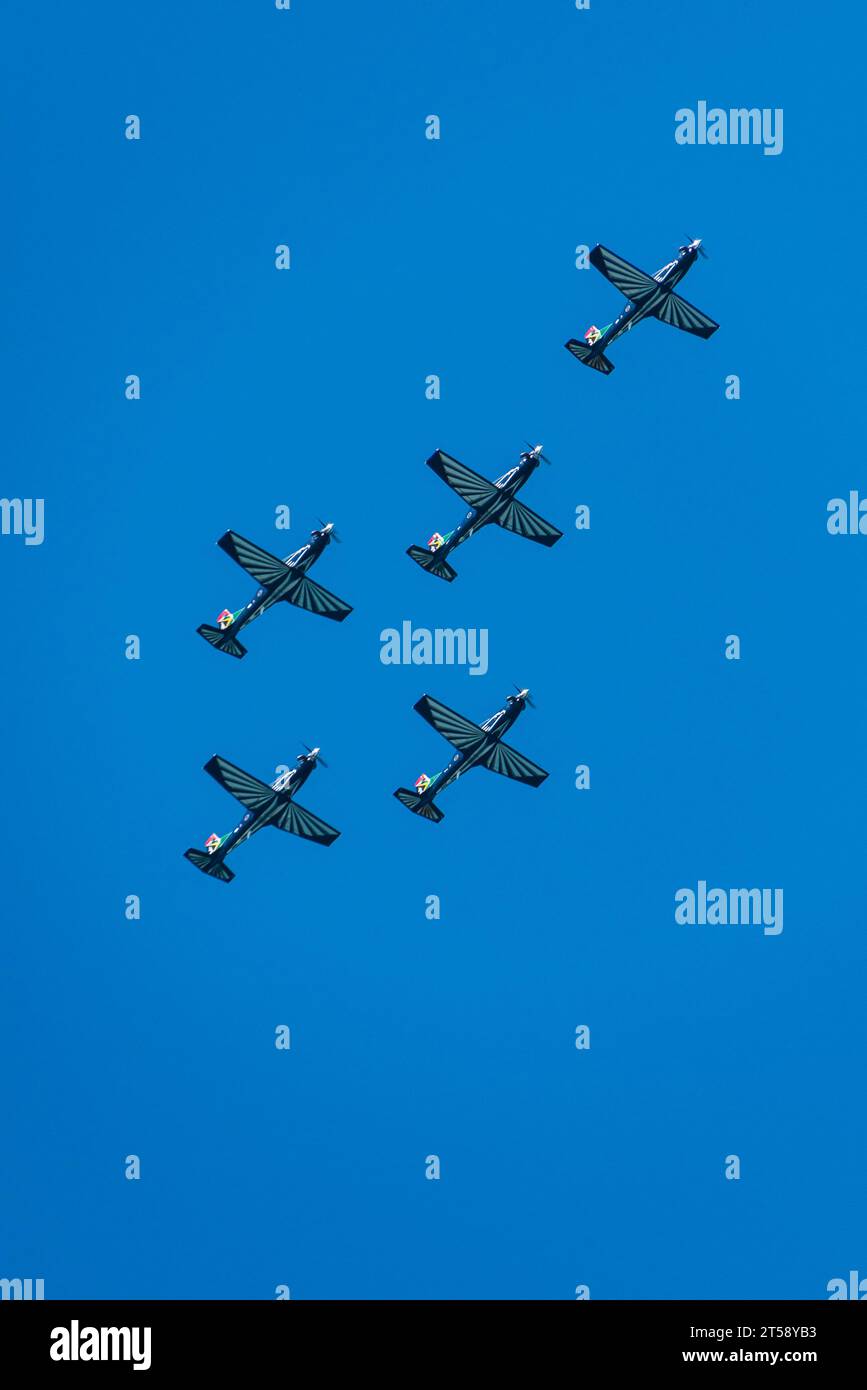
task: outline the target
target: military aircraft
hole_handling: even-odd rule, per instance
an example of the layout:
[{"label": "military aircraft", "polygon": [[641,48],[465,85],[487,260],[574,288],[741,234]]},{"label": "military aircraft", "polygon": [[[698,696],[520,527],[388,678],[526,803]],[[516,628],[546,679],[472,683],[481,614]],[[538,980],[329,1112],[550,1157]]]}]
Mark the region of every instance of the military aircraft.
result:
[{"label": "military aircraft", "polygon": [[218,616],[216,627],[204,623],[196,631],[216,648],[240,659],[248,651],[237,639],[238,631],[279,601],[284,600],[321,616],[342,622],[352,610],[350,606],[308,577],[307,572],[332,540],[339,541],[331,522],[311,531],[311,540],[282,561],[230,529],[216,543],[260,585],[258,591],[246,606],[234,612],[226,609]]},{"label": "military aircraft", "polygon": [[245,807],[246,811],[238,825],[224,836],[212,834],[205,843],[205,852],[191,847],[185,852],[185,858],[205,873],[228,883],[235,876],[225,863],[227,855],[265,826],[274,826],[328,847],[341,833],[294,801],[295,795],[319,763],[326,767],[318,748],[307,750],[296,758],[297,766],[283,773],[269,786],[216,754],[204,765],[204,769]]},{"label": "military aircraft", "polygon": [[516,495],[542,461],[547,462],[540,444],[521,453],[518,464],[494,481],[489,481],[439,449],[426,460],[427,465],[453,489],[472,508],[455,529],[445,535],[435,532],[425,546],[411,545],[406,553],[426,571],[451,583],[456,577],[456,572],[447,562],[446,556],[483,527],[493,523],[526,538],[550,547],[561,538],[562,532],[517,500]]},{"label": "military aircraft", "polygon": [[393,793],[409,810],[431,821],[440,822],[444,814],[435,803],[435,797],[470,768],[483,767],[532,786],[539,786],[549,774],[502,740],[527,705],[532,706],[529,689],[520,689],[516,695],[509,695],[505,705],[479,726],[428,695],[424,695],[414,706],[415,710],[456,748],[455,755],[442,771],[432,778],[424,773],[416,780],[415,789],[399,788]]},{"label": "military aircraft", "polygon": [[673,291],[693,265],[699,254],[706,258],[700,239],[694,239],[679,248],[677,257],[650,276],[600,244],[590,252],[589,260],[629,301],[615,320],[602,330],[593,325],[585,333],[583,342],[571,338],[564,346],[582,363],[605,374],[610,374],[615,366],[604,354],[606,347],[641,320],[649,316],[703,338],[709,338],[720,325]]}]

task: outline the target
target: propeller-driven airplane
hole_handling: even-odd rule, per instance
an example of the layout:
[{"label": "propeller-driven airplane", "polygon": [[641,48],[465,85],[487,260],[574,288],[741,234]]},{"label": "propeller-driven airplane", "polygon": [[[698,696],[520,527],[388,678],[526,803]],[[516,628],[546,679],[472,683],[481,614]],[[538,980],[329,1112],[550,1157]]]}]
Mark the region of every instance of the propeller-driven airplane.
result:
[{"label": "propeller-driven airplane", "polygon": [[455,755],[442,771],[432,778],[423,773],[416,781],[414,790],[399,788],[393,793],[409,810],[431,821],[440,822],[444,814],[435,803],[435,798],[449,785],[471,768],[483,767],[532,786],[539,786],[549,774],[502,740],[527,705],[532,706],[529,689],[520,689],[516,695],[509,695],[505,705],[479,726],[428,695],[424,695],[414,706],[415,710],[455,747]]},{"label": "propeller-driven airplane", "polygon": [[352,610],[351,606],[309,578],[307,572],[332,540],[339,541],[330,522],[312,531],[310,541],[284,559],[280,559],[230,529],[216,543],[261,586],[250,602],[235,612],[225,609],[218,617],[218,627],[202,624],[196,629],[213,647],[241,659],[247,650],[236,637],[240,629],[278,602],[284,600],[321,616],[342,622]]},{"label": "propeller-driven airplane", "polygon": [[693,239],[679,248],[678,256],[651,276],[600,244],[590,252],[589,260],[629,301],[615,320],[602,330],[593,325],[585,334],[583,342],[572,338],[564,346],[582,363],[605,374],[611,374],[615,365],[603,354],[608,346],[642,319],[652,316],[663,322],[703,338],[709,338],[720,325],[673,291],[691,268],[699,254],[706,258],[700,239]]},{"label": "propeller-driven airplane", "polygon": [[328,847],[341,833],[298,804],[293,798],[318,764],[325,765],[318,748],[308,750],[297,757],[298,766],[283,773],[269,786],[216,754],[203,768],[245,807],[245,813],[238,825],[223,837],[213,834],[207,839],[205,851],[192,848],[185,851],[185,857],[205,873],[228,883],[235,876],[225,863],[227,855],[261,829],[271,825]]},{"label": "propeller-driven airplane", "polygon": [[426,460],[428,466],[472,508],[455,529],[445,535],[435,532],[425,546],[411,545],[406,553],[426,571],[451,583],[456,577],[456,572],[447,561],[447,556],[482,527],[494,523],[521,536],[550,547],[561,538],[562,532],[517,500],[516,495],[542,461],[550,463],[543,453],[540,444],[521,453],[518,464],[494,481],[490,481],[439,449]]}]

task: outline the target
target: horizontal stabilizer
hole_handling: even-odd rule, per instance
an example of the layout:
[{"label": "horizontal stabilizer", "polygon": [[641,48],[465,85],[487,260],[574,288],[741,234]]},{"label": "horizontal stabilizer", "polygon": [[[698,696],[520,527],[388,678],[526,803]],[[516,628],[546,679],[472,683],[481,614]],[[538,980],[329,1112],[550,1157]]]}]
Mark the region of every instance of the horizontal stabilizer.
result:
[{"label": "horizontal stabilizer", "polygon": [[479,765],[498,773],[532,786],[537,786],[548,777],[548,773],[509,745],[501,741],[494,745],[480,761]]},{"label": "horizontal stabilizer", "polygon": [[317,615],[341,622],[352,612],[352,607],[305,575],[299,578],[298,584],[285,594],[285,600]]},{"label": "horizontal stabilizer", "polygon": [[677,294],[671,291],[660,304],[649,312],[662,322],[706,339],[710,337],[719,327],[715,321]]},{"label": "horizontal stabilizer", "polygon": [[223,859],[216,858],[205,851],[190,848],[183,855],[196,867],[205,873],[222,881],[229,882],[235,877],[233,871],[228,868]]},{"label": "horizontal stabilizer", "polygon": [[610,374],[614,369],[614,364],[601,353],[580,340],[571,339],[564,346],[582,363],[604,374]]},{"label": "horizontal stabilizer", "polygon": [[405,788],[398,788],[394,793],[395,797],[412,812],[419,815],[428,820],[438,823],[444,818],[444,814],[431,800],[427,800],[412,790]]},{"label": "horizontal stabilizer", "polygon": [[291,800],[284,809],[270,822],[278,828],[326,846],[331,844],[342,833],[295,802]]},{"label": "horizontal stabilizer", "polygon": [[236,638],[231,635],[229,630],[220,629],[207,624],[201,624],[196,631],[201,635],[213,646],[222,651],[239,659],[246,655],[247,650]]},{"label": "horizontal stabilizer", "polygon": [[438,450],[426,460],[427,465],[461,497],[470,507],[478,508],[495,496],[497,492],[495,484],[469,468],[456,459],[440,450]]},{"label": "horizontal stabilizer", "polygon": [[423,695],[414,706],[415,710],[458,750],[466,752],[478,747],[485,737],[484,731],[470,720],[428,695]]},{"label": "horizontal stabilizer", "polygon": [[521,502],[513,498],[496,518],[499,525],[516,534],[549,547],[554,545],[562,536],[562,532]]},{"label": "horizontal stabilizer", "polygon": [[413,545],[407,549],[406,554],[428,572],[451,583],[457,576],[457,572],[447,562],[444,558],[439,557],[438,552],[429,550],[423,546]]},{"label": "horizontal stabilizer", "polygon": [[250,811],[260,811],[274,799],[275,793],[273,788],[218,755],[214,755],[204,766],[204,770],[229,792]]}]

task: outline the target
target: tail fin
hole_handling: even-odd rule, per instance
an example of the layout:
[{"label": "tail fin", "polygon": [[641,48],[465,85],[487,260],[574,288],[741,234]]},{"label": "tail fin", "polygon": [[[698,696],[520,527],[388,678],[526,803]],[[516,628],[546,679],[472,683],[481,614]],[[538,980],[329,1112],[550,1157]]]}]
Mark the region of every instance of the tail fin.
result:
[{"label": "tail fin", "polygon": [[424,800],[418,793],[406,788],[399,788],[394,793],[395,797],[405,806],[414,813],[436,823],[440,822],[444,818],[444,814],[432,801]]},{"label": "tail fin", "polygon": [[601,353],[583,341],[571,339],[564,346],[583,364],[605,374],[610,374],[614,369],[614,364]]},{"label": "tail fin", "polygon": [[205,873],[226,882],[231,881],[236,875],[228,868],[223,859],[217,859],[206,851],[190,848],[183,855],[196,867]]},{"label": "tail fin", "polygon": [[429,550],[422,546],[412,545],[407,549],[406,553],[425,570],[448,582],[452,582],[457,576],[457,572],[442,558],[438,557],[438,552]]},{"label": "tail fin", "polygon": [[231,635],[231,629],[224,630],[207,624],[201,624],[196,631],[201,635],[212,645],[218,649],[240,659],[246,654],[247,650],[236,638]]}]

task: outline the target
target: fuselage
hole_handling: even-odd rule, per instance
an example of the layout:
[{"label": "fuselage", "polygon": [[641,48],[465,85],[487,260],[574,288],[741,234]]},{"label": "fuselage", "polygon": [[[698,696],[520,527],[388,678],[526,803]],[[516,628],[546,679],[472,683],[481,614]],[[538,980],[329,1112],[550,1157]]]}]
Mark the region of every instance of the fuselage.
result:
[{"label": "fuselage", "polygon": [[525,707],[527,701],[521,695],[508,697],[506,705],[494,713],[480,726],[487,736],[477,747],[468,752],[457,750],[449,762],[432,780],[421,796],[423,801],[430,802],[463,774],[481,761],[495,743],[500,741],[517,719]]},{"label": "fuselage", "polygon": [[331,538],[329,531],[314,531],[311,536],[311,540],[285,559],[286,576],[273,585],[259,588],[251,600],[240,610],[236,613],[230,625],[231,631],[235,633],[275,603],[281,600],[294,585],[300,575],[306,572],[316,561],[330,542]]},{"label": "fuselage", "polygon": [[524,453],[517,464],[495,481],[496,494],[480,507],[471,509],[437,549],[437,554],[443,558],[483,527],[494,522],[521,489],[539,465],[539,456],[534,453]]},{"label": "fuselage", "polygon": [[697,249],[693,247],[685,247],[679,252],[677,258],[659,269],[652,278],[659,283],[659,293],[651,294],[638,305],[628,302],[618,316],[607,328],[593,346],[595,352],[602,353],[616,339],[653,311],[667,293],[673,289],[685,276],[697,258]]},{"label": "fuselage", "polygon": [[220,844],[213,852],[213,860],[219,862],[258,831],[268,825],[285,806],[311,774],[315,766],[315,759],[309,756],[299,761],[298,765],[276,779],[272,786],[274,794],[272,800],[256,811],[246,811],[238,824],[222,838]]}]

